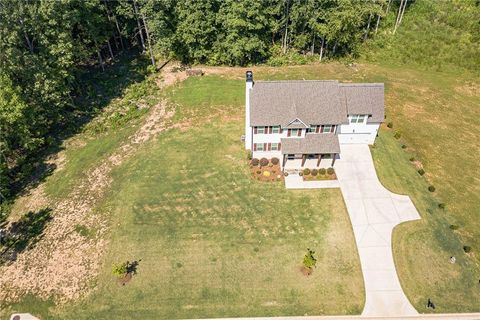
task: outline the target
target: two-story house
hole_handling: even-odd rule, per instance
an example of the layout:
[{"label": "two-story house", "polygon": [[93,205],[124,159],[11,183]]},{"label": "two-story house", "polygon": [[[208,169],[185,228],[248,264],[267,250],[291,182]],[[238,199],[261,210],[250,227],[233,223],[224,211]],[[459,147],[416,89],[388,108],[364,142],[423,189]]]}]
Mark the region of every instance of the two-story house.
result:
[{"label": "two-story house", "polygon": [[245,148],[252,151],[252,158],[279,158],[283,168],[308,168],[333,166],[335,162],[340,156],[340,144],[360,143],[373,145],[380,125],[384,119],[384,85],[380,83],[343,83],[333,80],[267,81],[253,81],[253,75],[252,71],[246,71],[246,80]]}]

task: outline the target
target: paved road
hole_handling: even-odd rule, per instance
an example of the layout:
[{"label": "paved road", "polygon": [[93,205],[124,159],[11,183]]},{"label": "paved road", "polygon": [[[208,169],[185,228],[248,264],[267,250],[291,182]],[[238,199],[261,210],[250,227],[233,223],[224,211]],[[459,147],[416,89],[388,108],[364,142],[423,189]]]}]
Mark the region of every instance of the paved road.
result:
[{"label": "paved road", "polygon": [[406,297],[401,287],[395,268],[392,252],[392,230],[398,224],[405,221],[420,219],[418,212],[408,196],[398,195],[390,192],[382,186],[377,177],[368,145],[341,145],[341,159],[336,162],[335,169],[352,224],[360,257],[366,292],[366,303],[361,316],[412,316],[418,314]]}]

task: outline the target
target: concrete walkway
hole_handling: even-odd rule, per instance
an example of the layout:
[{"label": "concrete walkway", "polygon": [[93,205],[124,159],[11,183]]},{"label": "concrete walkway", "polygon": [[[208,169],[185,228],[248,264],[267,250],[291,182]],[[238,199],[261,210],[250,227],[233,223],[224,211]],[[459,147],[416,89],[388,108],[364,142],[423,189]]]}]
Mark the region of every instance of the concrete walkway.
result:
[{"label": "concrete walkway", "polygon": [[285,187],[288,189],[309,189],[332,188],[339,188],[340,186],[338,180],[334,180],[312,181],[303,181],[303,177],[302,177],[297,174],[290,174],[285,177]]},{"label": "concrete walkway", "polygon": [[392,245],[391,241],[393,228],[400,223],[405,221],[421,219],[409,196],[398,195],[390,192],[382,186],[377,177],[368,145],[341,145],[341,159],[337,160],[335,169],[352,224],[359,254],[365,284],[366,296],[366,301],[362,316],[377,317],[397,316],[396,317],[419,315],[406,297],[401,287],[395,268],[392,252]]}]

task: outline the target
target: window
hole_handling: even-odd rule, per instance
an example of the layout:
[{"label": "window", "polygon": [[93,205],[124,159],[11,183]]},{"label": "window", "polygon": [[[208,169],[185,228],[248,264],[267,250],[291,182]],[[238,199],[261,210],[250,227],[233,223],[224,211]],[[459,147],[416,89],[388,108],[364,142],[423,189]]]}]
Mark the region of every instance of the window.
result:
[{"label": "window", "polygon": [[333,132],[333,126],[331,125],[324,125],[323,128],[323,133],[329,133]]},{"label": "window", "polygon": [[363,123],[366,116],[364,115],[353,115],[352,114],[350,123]]},{"label": "window", "polygon": [[316,131],[317,125],[311,125],[307,130],[307,132],[311,133],[315,133]]},{"label": "window", "polygon": [[287,159],[290,160],[294,160],[295,158],[295,154],[288,154]]},{"label": "window", "polygon": [[272,131],[270,131],[274,134],[280,133],[280,127],[278,126],[273,126],[272,129]]},{"label": "window", "polygon": [[274,151],[278,151],[279,149],[279,143],[271,143],[271,149],[269,150]]},{"label": "window", "polygon": [[265,127],[261,126],[257,127],[257,134],[265,134]]},{"label": "window", "polygon": [[264,151],[264,143],[255,143],[255,147],[254,150],[257,151]]},{"label": "window", "polygon": [[298,136],[298,130],[300,129],[291,129],[291,136]]}]

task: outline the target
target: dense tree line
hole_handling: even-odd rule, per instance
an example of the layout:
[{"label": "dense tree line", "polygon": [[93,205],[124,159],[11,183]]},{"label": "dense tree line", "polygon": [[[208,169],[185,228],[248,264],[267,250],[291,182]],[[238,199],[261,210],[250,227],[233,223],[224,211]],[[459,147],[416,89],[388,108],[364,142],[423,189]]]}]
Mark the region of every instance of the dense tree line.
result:
[{"label": "dense tree line", "polygon": [[225,0],[84,0],[0,0],[0,201],[9,198],[13,184],[32,173],[32,159],[51,142],[53,133],[61,129],[76,110],[75,97],[84,94],[78,71],[90,66],[103,69],[121,52],[136,47],[146,54],[155,66],[155,57],[174,58],[187,63],[198,63],[240,65],[263,62],[275,55],[298,52],[323,58],[356,53],[361,43],[374,34],[382,17],[391,7],[400,8],[408,0]]}]

